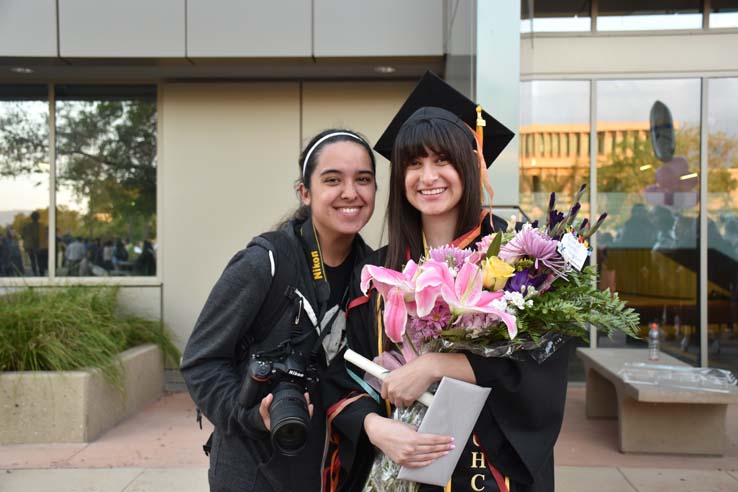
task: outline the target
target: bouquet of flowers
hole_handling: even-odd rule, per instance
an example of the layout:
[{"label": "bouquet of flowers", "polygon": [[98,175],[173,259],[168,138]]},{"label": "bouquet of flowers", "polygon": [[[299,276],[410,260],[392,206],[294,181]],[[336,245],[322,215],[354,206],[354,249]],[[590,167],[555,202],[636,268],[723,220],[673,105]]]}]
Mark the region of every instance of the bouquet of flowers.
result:
[{"label": "bouquet of flowers", "polygon": [[[551,194],[545,223],[524,224],[520,230],[495,233],[482,238],[473,250],[448,246],[432,249],[417,263],[410,260],[401,271],[369,265],[362,270],[361,287],[365,293],[372,285],[384,299],[383,319],[386,336],[399,347],[400,354],[385,353],[376,361],[389,369],[429,351],[470,351],[484,356],[515,357],[526,351],[540,364],[569,337],[589,338],[589,326],[593,325],[610,336],[617,330],[635,338],[640,316],[622,302],[616,292],[597,290],[594,267],[583,265],[591,251],[588,240],[602,224],[608,214],[603,214],[592,226],[587,219],[576,221],[585,186],[581,186],[573,205],[566,214],[555,209],[555,194]],[[392,482],[397,470],[389,459],[379,456],[369,480],[369,490],[414,490],[413,484]],[[409,423],[419,423],[423,412],[414,406],[408,409],[396,411],[394,417]]]}]

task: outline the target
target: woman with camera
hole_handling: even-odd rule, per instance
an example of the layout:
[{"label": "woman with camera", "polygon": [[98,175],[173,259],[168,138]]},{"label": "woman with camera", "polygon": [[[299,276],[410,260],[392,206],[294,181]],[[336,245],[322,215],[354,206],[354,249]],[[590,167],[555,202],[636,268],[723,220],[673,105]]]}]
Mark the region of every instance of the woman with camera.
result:
[{"label": "woman with camera", "polygon": [[181,371],[195,403],[216,428],[208,444],[210,457],[209,480],[211,491],[263,491],[320,490],[325,438],[325,409],[316,385],[320,381],[330,362],[343,345],[345,321],[346,293],[352,269],[370,252],[358,233],[372,216],[376,190],[374,156],[366,139],[351,131],[331,129],[317,134],[301,153],[298,189],[301,206],[279,229],[255,237],[249,245],[233,257],[212,290],[185,348]]}]

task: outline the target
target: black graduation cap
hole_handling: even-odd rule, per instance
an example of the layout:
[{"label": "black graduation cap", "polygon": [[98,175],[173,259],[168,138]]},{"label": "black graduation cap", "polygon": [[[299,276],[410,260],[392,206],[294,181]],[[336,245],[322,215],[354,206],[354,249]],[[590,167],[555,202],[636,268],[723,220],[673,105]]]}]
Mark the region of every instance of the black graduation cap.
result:
[{"label": "black graduation cap", "polygon": [[[477,118],[476,104],[440,78],[434,73],[427,71],[409,96],[375,145],[374,150],[391,161],[392,148],[397,135],[404,123],[409,120],[425,117],[441,118],[451,122],[468,131],[468,126],[475,130]],[[488,168],[514,136],[514,133],[486,112],[482,110],[482,116],[486,122],[484,129],[483,151]]]}]

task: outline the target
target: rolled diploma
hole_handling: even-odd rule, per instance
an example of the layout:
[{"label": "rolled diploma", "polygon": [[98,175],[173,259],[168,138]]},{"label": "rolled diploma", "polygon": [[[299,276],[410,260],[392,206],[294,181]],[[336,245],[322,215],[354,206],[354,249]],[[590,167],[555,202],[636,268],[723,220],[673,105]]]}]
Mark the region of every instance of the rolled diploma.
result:
[{"label": "rolled diploma", "polygon": [[[373,376],[381,380],[383,380],[385,376],[389,371],[379,365],[348,348],[344,354],[344,359],[362,369]],[[433,396],[431,393],[425,392],[416,400],[429,407],[433,400]]]}]

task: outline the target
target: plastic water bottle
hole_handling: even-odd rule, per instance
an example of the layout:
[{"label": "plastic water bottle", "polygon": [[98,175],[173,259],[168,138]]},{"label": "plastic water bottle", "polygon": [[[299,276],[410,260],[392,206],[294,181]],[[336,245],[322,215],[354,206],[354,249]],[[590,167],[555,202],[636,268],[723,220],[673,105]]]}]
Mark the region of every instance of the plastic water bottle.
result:
[{"label": "plastic water bottle", "polygon": [[658,361],[660,356],[660,334],[659,325],[657,322],[653,322],[649,325],[648,340],[648,357],[650,361]]}]

